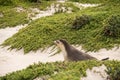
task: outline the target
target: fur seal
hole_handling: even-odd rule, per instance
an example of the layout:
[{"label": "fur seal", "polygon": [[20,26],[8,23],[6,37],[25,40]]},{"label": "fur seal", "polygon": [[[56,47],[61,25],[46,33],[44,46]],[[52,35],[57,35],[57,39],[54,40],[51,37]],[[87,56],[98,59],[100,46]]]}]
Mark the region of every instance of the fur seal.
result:
[{"label": "fur seal", "polygon": [[[78,50],[72,46],[68,43],[66,43],[68,42],[62,39],[59,40],[54,41],[54,43],[62,50],[64,57],[65,61],[76,61],[89,60],[94,60],[92,59],[97,60],[96,58],[91,56],[88,54],[82,52]],[[109,58],[104,58],[106,59],[102,59],[102,60],[106,60]]]}]

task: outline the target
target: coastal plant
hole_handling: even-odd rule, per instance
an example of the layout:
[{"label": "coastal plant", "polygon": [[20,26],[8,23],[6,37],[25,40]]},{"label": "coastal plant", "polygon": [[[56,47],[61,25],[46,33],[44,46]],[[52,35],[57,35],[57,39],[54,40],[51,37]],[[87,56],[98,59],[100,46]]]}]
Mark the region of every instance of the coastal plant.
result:
[{"label": "coastal plant", "polygon": [[13,3],[13,1],[11,0],[0,0],[0,5],[7,6],[14,4]]},{"label": "coastal plant", "polygon": [[104,61],[87,60],[87,61],[70,62],[60,62],[44,63],[40,63],[31,65],[25,69],[10,73],[4,76],[2,76],[1,75],[0,80],[33,80],[37,78],[39,79],[56,80],[81,80],[81,78],[87,76],[86,74],[86,70],[89,69],[91,70],[93,67],[97,67],[103,65],[103,64],[105,65],[107,69],[106,68],[106,72],[109,76],[107,77],[111,80],[119,80],[120,78],[120,67],[119,69],[120,65],[120,61],[106,61],[102,62]]},{"label": "coastal plant", "polygon": [[89,24],[91,19],[91,17],[87,15],[83,15],[81,16],[76,16],[76,17],[72,24],[72,29],[80,29],[87,24]]},{"label": "coastal plant", "polygon": [[11,73],[12,74],[7,74],[6,76],[0,77],[0,80],[32,80],[38,77],[41,78],[43,78],[43,75],[45,79],[45,75],[47,79],[48,77],[48,80],[65,80],[70,79],[79,80],[81,77],[86,76],[86,71],[88,68],[93,69],[91,68],[95,66],[99,66],[101,65],[101,61],[99,64],[98,61],[91,61],[87,60],[89,61],[73,62],[61,62],[45,63],[40,63],[31,65],[25,69]]},{"label": "coastal plant", "polygon": [[[3,46],[10,46],[10,49],[14,49],[15,48],[18,50],[23,48],[25,53],[27,53],[31,51],[36,51],[39,49],[43,49],[43,50],[47,47],[54,45],[53,42],[54,41],[58,39],[66,39],[70,44],[75,45],[81,45],[84,50],[87,51],[97,51],[101,49],[102,48],[110,49],[114,47],[115,45],[119,45],[120,43],[120,37],[114,38],[107,37],[103,35],[103,32],[102,32],[104,28],[103,25],[104,22],[109,16],[114,14],[114,15],[119,13],[119,9],[118,5],[114,5],[114,4],[109,3],[107,4],[92,8],[87,8],[83,10],[77,12],[69,13],[61,13],[53,15],[54,16],[45,17],[36,20],[32,22],[26,27],[22,29],[17,33],[15,34],[10,38],[6,40],[5,41],[2,45]],[[90,23],[88,23],[81,27],[77,30],[72,29],[71,26],[74,24],[72,24],[76,17],[77,15],[82,16],[83,14],[88,16],[88,15],[90,16],[90,21],[85,21]],[[89,20],[86,16],[85,19]],[[112,9],[111,7],[112,5]],[[92,21],[91,19],[92,17]],[[83,19],[84,21],[84,18]],[[53,36],[50,36],[51,35]]]},{"label": "coastal plant", "polygon": [[120,37],[120,15],[111,15],[111,16],[107,18],[104,22],[103,27],[104,25],[103,34],[104,35],[110,37]]},{"label": "coastal plant", "polygon": [[[27,18],[27,14],[28,13],[24,12],[19,13],[17,12],[13,9],[9,9],[4,11],[2,10],[3,17],[0,18],[0,28],[11,27],[13,27],[17,25],[28,23],[29,19]],[[14,15],[14,16],[13,17],[13,15]]]},{"label": "coastal plant", "polygon": [[107,67],[107,70],[106,71],[109,76],[108,75],[108,79],[113,80],[120,80],[120,75],[119,77],[120,73],[120,62],[115,60],[111,61],[108,61],[104,62]]}]

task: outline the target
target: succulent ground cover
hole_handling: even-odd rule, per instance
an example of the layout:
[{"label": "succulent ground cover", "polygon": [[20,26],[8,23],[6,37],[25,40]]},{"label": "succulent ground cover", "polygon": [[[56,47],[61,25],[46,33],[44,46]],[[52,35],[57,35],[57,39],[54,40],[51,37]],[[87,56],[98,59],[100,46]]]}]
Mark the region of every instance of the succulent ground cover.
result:
[{"label": "succulent ground cover", "polygon": [[[110,49],[114,47],[114,46],[118,46],[119,48],[120,38],[120,37],[111,37],[110,35],[120,36],[119,30],[120,20],[119,15],[120,11],[119,4],[120,6],[120,4],[116,2],[108,1],[108,3],[107,4],[103,3],[100,5],[96,7],[88,8],[71,13],[59,13],[52,16],[41,18],[36,20],[32,22],[26,27],[22,29],[17,33],[10,38],[5,41],[2,45],[5,46],[11,45],[10,49],[12,49],[17,48],[18,50],[22,48],[23,48],[25,53],[27,53],[32,50],[35,51],[39,49],[43,49],[52,45],[53,45],[53,41],[57,39],[65,39],[70,43],[76,45],[82,45],[83,48],[87,51],[96,51],[102,48]],[[77,25],[81,23],[82,23],[81,28],[79,29],[72,29],[73,26],[79,26]],[[82,19],[80,20],[76,20],[76,17],[80,17]],[[112,18],[115,18],[113,22],[112,20],[112,25],[110,22]],[[111,27],[115,25],[116,29]],[[115,17],[110,18],[112,17],[110,16],[115,16]],[[79,22],[79,21],[83,21],[84,22]],[[83,16],[86,15],[87,17]],[[116,15],[117,15],[118,15],[117,18]]]},{"label": "succulent ground cover", "polygon": [[88,69],[92,69],[92,67],[97,66],[101,66],[103,63],[106,67],[107,65],[107,69],[106,71],[108,75],[109,75],[111,76],[107,76],[112,80],[119,80],[120,78],[120,72],[119,74],[120,70],[120,62],[118,61],[108,61],[100,62],[102,61],[97,61],[91,60],[93,61],[88,61],[72,62],[61,62],[45,63],[40,63],[32,65],[31,65],[25,69],[18,71],[8,74],[5,76],[0,77],[0,80],[32,80],[38,77],[41,79],[50,80],[69,80],[67,79],[72,80],[79,80],[84,76],[86,76],[86,70]]}]

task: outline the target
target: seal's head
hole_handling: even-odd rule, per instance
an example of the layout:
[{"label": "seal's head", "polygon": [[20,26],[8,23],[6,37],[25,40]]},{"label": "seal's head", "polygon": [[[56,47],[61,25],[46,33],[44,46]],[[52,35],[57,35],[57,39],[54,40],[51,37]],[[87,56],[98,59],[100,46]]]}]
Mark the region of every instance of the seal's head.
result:
[{"label": "seal's head", "polygon": [[53,42],[60,48],[63,48],[64,47],[63,40],[57,40]]},{"label": "seal's head", "polygon": [[64,59],[67,60],[68,60],[67,56],[67,52],[68,42],[67,44],[66,40],[61,39],[59,40],[54,41],[54,42],[60,49],[63,53]]},{"label": "seal's head", "polygon": [[66,47],[67,44],[68,46],[68,44],[65,40],[62,39],[54,41],[55,44],[63,51],[65,51]]}]

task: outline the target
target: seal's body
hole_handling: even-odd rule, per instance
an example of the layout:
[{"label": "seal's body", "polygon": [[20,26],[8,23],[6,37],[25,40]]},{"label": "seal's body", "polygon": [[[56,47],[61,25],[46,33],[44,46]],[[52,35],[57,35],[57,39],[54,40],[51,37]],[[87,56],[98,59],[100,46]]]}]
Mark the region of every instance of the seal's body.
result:
[{"label": "seal's body", "polygon": [[69,44],[64,40],[57,40],[53,42],[63,51],[63,53],[65,61],[75,61],[86,60],[97,59],[93,57],[88,54],[82,52],[78,50]]}]

